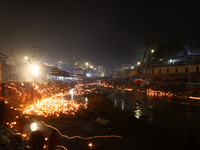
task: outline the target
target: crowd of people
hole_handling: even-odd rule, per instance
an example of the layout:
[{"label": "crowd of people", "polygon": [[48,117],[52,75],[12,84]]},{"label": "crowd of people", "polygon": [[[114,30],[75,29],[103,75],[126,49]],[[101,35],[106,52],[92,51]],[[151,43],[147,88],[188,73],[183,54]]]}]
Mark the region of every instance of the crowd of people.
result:
[{"label": "crowd of people", "polygon": [[[17,131],[23,134],[23,129],[27,121],[25,118],[19,115],[20,113],[18,109],[15,109],[15,106],[19,108],[23,105],[30,105],[30,104],[40,100],[44,97],[49,97],[54,94],[55,94],[55,91],[48,87],[44,84],[40,84],[40,86],[30,82],[26,82],[20,83],[19,82],[13,83],[6,83],[2,82],[2,84],[0,87],[0,124],[7,125],[9,121],[10,122],[17,121],[17,126],[16,124]],[[35,150],[42,150],[46,149],[50,150],[54,150],[56,149],[57,141],[57,131],[53,130],[51,134],[49,135],[47,143],[44,138],[47,137],[47,132],[38,130],[31,132],[31,134],[29,140],[30,145],[30,149]],[[46,147],[48,148],[44,148],[44,145],[48,146]]]}]

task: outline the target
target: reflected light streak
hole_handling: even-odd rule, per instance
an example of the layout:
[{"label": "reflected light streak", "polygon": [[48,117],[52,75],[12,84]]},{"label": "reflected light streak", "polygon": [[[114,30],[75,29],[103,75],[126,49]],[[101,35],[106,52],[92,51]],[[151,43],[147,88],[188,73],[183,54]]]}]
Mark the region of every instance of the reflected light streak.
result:
[{"label": "reflected light streak", "polygon": [[138,120],[141,115],[141,111],[140,110],[136,110],[135,112],[135,116]]}]

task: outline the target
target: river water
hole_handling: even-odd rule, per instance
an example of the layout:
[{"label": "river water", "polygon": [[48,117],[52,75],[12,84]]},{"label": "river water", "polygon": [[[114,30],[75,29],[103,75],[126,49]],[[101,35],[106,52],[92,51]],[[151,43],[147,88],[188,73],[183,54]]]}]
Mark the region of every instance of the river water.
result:
[{"label": "river water", "polygon": [[[173,97],[164,95],[165,94],[149,94],[148,92],[144,91],[140,91],[136,92],[123,89],[119,89],[108,87],[99,87],[98,90],[99,91],[103,93],[107,93],[108,94],[108,98],[113,102],[113,107],[117,107],[121,109],[123,111],[133,115],[133,117],[135,117],[142,120],[147,120],[155,123],[162,124],[170,125],[188,131],[200,125],[200,100],[192,100],[188,103],[183,102],[178,100],[174,101]],[[81,97],[81,102],[85,103],[89,102],[87,97]]]}]

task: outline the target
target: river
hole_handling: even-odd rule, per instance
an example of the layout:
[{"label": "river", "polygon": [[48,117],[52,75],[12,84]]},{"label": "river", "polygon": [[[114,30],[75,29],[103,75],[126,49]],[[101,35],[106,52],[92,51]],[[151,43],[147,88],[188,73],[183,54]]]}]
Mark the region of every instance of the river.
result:
[{"label": "river", "polygon": [[[176,101],[172,98],[175,98],[169,94],[163,93],[162,92],[158,94],[157,93],[151,94],[145,91],[137,91],[137,92],[126,89],[118,89],[110,87],[100,87],[100,86],[96,89],[100,92],[106,93],[108,94],[108,98],[113,102],[113,107],[117,107],[121,109],[123,111],[131,114],[135,117],[142,120],[146,120],[152,122],[160,124],[164,124],[174,126],[181,129],[188,131],[195,128],[196,127],[200,124],[200,101],[198,100],[192,100],[188,103],[177,100]],[[89,102],[87,97],[81,97],[81,102],[85,103]]]}]

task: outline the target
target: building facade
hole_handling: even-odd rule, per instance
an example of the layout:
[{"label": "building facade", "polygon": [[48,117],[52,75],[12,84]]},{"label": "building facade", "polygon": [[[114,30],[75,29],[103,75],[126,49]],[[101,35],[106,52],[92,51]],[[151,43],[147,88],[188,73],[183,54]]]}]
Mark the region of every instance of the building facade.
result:
[{"label": "building facade", "polygon": [[1,53],[0,54],[0,84],[2,84],[3,76],[3,71],[4,69],[2,63],[5,63],[3,61],[8,58],[7,56]]}]

